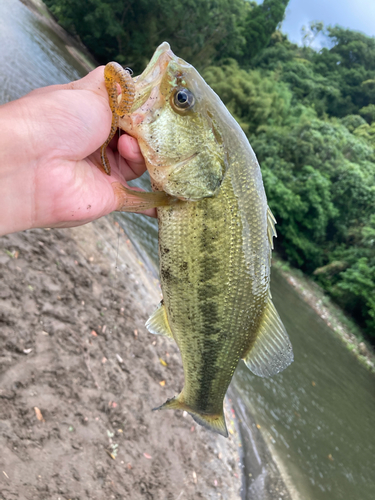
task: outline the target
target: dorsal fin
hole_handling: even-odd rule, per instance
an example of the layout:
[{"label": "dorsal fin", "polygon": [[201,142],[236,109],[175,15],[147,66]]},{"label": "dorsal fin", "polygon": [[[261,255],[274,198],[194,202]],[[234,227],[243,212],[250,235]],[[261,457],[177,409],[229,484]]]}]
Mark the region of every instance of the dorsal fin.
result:
[{"label": "dorsal fin", "polygon": [[162,300],[155,310],[147,321],[145,325],[149,332],[154,334],[163,335],[173,339],[173,335],[169,325],[165,306]]},{"label": "dorsal fin", "polygon": [[257,335],[256,341],[244,359],[247,366],[254,374],[263,377],[268,377],[279,373],[292,363],[293,359],[293,352],[290,340],[282,322],[270,297],[269,299]]},{"label": "dorsal fin", "polygon": [[277,223],[275,218],[272,213],[269,207],[267,207],[267,232],[270,245],[271,249],[275,248],[274,247],[273,242],[273,237],[277,237],[277,233],[276,231],[275,224]]}]

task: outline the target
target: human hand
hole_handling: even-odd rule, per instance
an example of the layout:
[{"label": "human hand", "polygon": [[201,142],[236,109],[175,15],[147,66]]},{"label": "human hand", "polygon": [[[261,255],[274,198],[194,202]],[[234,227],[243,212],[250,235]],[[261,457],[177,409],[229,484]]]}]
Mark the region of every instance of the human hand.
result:
[{"label": "human hand", "polygon": [[[111,176],[106,175],[100,168],[100,147],[107,138],[111,123],[111,113],[104,81],[104,67],[98,67],[83,79],[64,85],[58,85],[37,89],[24,97],[0,107],[0,234],[8,233],[35,227],[68,227],[84,224],[120,208],[124,200],[119,198],[118,182],[123,184],[142,175],[146,168],[136,140],[127,135],[113,140],[107,150],[108,157],[111,164]],[[152,209],[147,215],[155,214]]]}]

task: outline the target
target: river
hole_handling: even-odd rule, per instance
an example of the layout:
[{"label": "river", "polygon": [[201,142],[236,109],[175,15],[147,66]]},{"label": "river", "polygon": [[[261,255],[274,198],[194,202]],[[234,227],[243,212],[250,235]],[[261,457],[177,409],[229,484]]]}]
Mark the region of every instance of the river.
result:
[{"label": "river", "polygon": [[[375,496],[375,444],[374,421],[375,410],[374,377],[363,368],[314,311],[304,302],[284,279],[274,271],[272,279],[272,292],[275,304],[291,338],[296,360],[286,371],[270,379],[262,379],[253,375],[240,363],[230,388],[230,396],[242,421],[241,428],[244,445],[244,497],[254,500],[263,500],[267,498],[265,490],[269,470],[254,445],[256,432],[261,434],[290,490],[293,499],[324,500],[373,500]],[[0,104],[17,98],[35,88],[56,83],[64,83],[83,76],[86,72],[71,55],[57,35],[41,21],[18,0],[0,0]],[[134,215],[118,215],[119,219],[151,267],[156,263],[156,222],[145,217]],[[282,499],[275,491],[272,499]]]}]

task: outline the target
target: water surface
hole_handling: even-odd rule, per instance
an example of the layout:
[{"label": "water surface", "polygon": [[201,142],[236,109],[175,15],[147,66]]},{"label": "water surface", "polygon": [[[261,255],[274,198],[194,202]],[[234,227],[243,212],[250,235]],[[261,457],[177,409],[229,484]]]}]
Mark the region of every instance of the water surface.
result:
[{"label": "water surface", "polygon": [[62,41],[53,30],[40,21],[31,11],[18,0],[0,0],[0,104],[16,99],[36,88],[48,85],[67,83],[83,76],[87,73],[71,55]]},{"label": "water surface", "polygon": [[264,379],[254,376],[242,362],[237,370],[233,383],[245,406],[250,409],[267,440],[272,446],[285,467],[302,499],[325,500],[375,500],[375,439],[373,430],[375,411],[375,390],[374,377],[361,365],[310,306],[304,302],[282,276],[273,271],[272,278],[272,291],[273,299],[291,339],[295,355],[295,361],[287,370],[270,379]]}]

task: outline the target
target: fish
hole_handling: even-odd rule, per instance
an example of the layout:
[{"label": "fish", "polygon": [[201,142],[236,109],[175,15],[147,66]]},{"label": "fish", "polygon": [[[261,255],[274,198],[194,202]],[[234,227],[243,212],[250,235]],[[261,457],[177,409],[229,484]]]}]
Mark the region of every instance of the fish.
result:
[{"label": "fish", "polygon": [[159,46],[143,73],[129,81],[129,75],[122,78],[130,84],[121,90],[127,104],[120,109],[122,95],[112,111],[118,115],[116,124],[128,134],[137,139],[149,173],[153,192],[138,192],[122,186],[123,211],[140,212],[152,207],[158,207],[160,278],[163,299],[145,325],[151,333],[165,336],[175,341],[181,354],[184,376],[184,385],[180,393],[155,409],[179,409],[188,412],[197,423],[223,436],[228,436],[223,407],[224,397],[241,358],[252,372],[261,377],[273,376],[286,368],[293,360],[292,346],[282,321],[273,303],[270,288],[271,255],[276,221],[268,206],[259,164],[247,137],[220,99],[194,67],[173,53],[168,43],[164,42]]}]

